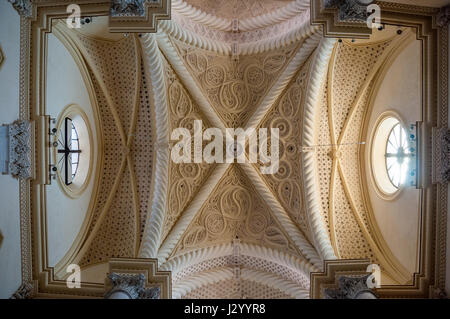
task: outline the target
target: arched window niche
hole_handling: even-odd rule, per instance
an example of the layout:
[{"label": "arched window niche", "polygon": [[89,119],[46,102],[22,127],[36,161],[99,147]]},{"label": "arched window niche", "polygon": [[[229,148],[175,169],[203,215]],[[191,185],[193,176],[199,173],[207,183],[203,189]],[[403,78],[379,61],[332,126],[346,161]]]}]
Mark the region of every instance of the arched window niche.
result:
[{"label": "arched window niche", "polygon": [[370,158],[370,165],[375,186],[378,195],[384,199],[389,200],[394,198],[399,194],[406,184],[411,166],[415,160],[414,156],[414,152],[410,152],[409,133],[399,115],[391,111],[389,111],[382,114],[377,121],[372,137],[371,153]]},{"label": "arched window niche", "polygon": [[54,137],[53,144],[53,162],[57,169],[57,181],[60,187],[66,195],[72,198],[76,198],[80,196],[86,188],[89,182],[91,174],[93,158],[93,148],[92,133],[87,115],[79,105],[75,104],[68,104],[58,116],[56,125],[57,131]]}]

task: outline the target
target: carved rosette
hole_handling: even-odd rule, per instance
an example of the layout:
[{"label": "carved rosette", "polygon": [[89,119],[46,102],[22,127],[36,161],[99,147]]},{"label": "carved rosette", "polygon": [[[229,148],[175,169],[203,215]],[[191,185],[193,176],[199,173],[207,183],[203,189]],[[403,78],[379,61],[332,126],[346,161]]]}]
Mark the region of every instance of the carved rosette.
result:
[{"label": "carved rosette", "polygon": [[27,179],[32,177],[32,162],[31,158],[32,148],[32,122],[21,120],[17,120],[9,126],[9,173],[16,178]]},{"label": "carved rosette", "polygon": [[433,132],[432,136],[433,142],[433,183],[450,183],[450,130],[447,128],[433,128]]},{"label": "carved rosette", "polygon": [[108,275],[108,279],[110,280],[112,285],[112,289],[105,294],[105,298],[109,298],[113,293],[118,292],[122,292],[128,295],[132,299],[160,299],[160,288],[158,287],[145,288],[145,278],[144,274],[136,274],[116,273],[112,273]]}]

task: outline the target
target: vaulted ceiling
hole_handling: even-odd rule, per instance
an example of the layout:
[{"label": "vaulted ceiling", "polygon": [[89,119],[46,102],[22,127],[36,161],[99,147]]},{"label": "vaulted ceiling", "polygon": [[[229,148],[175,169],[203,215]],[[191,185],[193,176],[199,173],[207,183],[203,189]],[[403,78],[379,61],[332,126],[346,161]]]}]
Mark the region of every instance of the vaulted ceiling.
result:
[{"label": "vaulted ceiling", "polygon": [[[73,260],[83,267],[104,262],[111,257],[157,257],[162,269],[172,271],[174,297],[197,298],[205,297],[308,298],[310,272],[321,270],[323,259],[346,258],[368,258],[380,264],[387,275],[407,281],[407,277],[395,258],[387,258],[369,218],[370,204],[364,194],[359,163],[360,135],[367,109],[369,92],[382,63],[409,35],[406,31],[402,37],[388,36],[381,40],[359,43],[323,38],[321,29],[309,23],[309,1],[234,1],[172,0],[172,21],[161,21],[157,34],[129,35],[119,40],[102,39],[58,26],[78,46],[88,66],[98,106],[103,141],[101,170],[98,182],[98,191],[93,194],[92,216],[84,239]],[[203,128],[280,128],[280,167],[275,175],[261,175],[259,169],[261,163],[202,164],[177,164],[170,160],[170,132],[181,126],[193,131],[194,120],[203,120]],[[329,145],[319,149],[314,145]]]}]

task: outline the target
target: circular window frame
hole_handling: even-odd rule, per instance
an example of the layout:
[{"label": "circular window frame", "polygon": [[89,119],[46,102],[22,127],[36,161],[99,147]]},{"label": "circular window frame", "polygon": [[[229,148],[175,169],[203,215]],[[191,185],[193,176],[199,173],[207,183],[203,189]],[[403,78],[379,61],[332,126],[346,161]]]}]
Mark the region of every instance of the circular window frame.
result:
[{"label": "circular window frame", "polygon": [[[370,174],[373,185],[378,196],[385,200],[391,201],[401,194],[405,187],[402,184],[397,187],[393,184],[389,176],[387,169],[386,158],[385,160],[386,147],[391,131],[396,124],[399,123],[401,127],[406,130],[406,126],[401,116],[395,111],[390,110],[385,112],[384,112],[378,117],[371,134],[371,141],[369,158]],[[390,123],[385,123],[391,119]],[[376,153],[375,149],[379,150]]]},{"label": "circular window frame", "polygon": [[[64,108],[58,117],[56,124],[57,133],[53,136],[53,142],[57,142],[59,137],[60,131],[63,126],[65,118],[71,118],[73,122],[76,119],[81,119],[85,127],[85,130],[80,130],[80,127],[75,126],[79,140],[79,149],[84,150],[89,152],[88,156],[82,160],[80,153],[79,163],[77,169],[77,175],[81,166],[86,173],[83,180],[78,183],[73,183],[67,186],[58,170],[56,174],[58,184],[65,194],[72,199],[79,198],[86,189],[91,178],[93,166],[94,155],[92,130],[87,116],[83,109],[77,104],[70,104],[64,107]],[[53,163],[57,163],[57,148],[53,148]],[[79,138],[83,132],[86,138]]]}]

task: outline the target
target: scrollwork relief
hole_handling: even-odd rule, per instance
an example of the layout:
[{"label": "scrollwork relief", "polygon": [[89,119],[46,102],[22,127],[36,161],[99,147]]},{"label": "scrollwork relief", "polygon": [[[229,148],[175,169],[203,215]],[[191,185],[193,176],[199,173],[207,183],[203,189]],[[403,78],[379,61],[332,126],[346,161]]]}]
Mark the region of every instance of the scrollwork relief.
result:
[{"label": "scrollwork relief", "polygon": [[268,54],[263,54],[240,56],[239,63],[234,62],[229,56],[218,55],[204,50],[192,48],[178,41],[172,40],[185,64],[219,116],[227,127],[243,127],[255,110],[265,95],[289,62],[298,47],[298,42],[277,51],[273,51]]},{"label": "scrollwork relief", "polygon": [[201,210],[184,234],[175,250],[175,255],[197,248],[229,242],[238,237],[242,241],[271,247],[298,255],[300,254],[274,218],[269,214],[270,210],[262,199],[253,188],[250,182],[241,171],[238,165],[232,165]]},{"label": "scrollwork relief", "polygon": [[302,108],[311,61],[311,57],[303,65],[278,101],[272,108],[261,123],[260,128],[278,128],[280,139],[280,151],[279,149],[280,162],[279,169],[277,173],[273,175],[264,175],[263,177],[268,186],[279,200],[283,207],[304,233],[311,241],[311,234],[306,217],[302,188],[302,159],[301,154],[303,115]]}]

